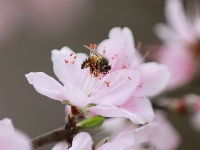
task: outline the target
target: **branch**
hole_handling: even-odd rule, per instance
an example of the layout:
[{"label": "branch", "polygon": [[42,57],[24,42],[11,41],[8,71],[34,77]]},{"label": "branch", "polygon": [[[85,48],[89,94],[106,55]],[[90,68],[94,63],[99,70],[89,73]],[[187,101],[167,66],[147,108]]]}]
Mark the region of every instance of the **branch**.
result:
[{"label": "branch", "polygon": [[59,128],[55,130],[49,132],[35,138],[31,140],[32,144],[34,149],[41,147],[45,145],[57,142],[64,140],[67,138],[67,132],[64,127],[60,127],[62,128]]}]

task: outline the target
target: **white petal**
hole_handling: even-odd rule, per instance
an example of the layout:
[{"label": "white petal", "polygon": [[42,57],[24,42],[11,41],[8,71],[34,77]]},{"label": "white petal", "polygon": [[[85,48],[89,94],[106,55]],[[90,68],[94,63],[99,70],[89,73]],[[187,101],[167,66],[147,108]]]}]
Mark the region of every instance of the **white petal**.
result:
[{"label": "white petal", "polygon": [[11,130],[14,130],[13,123],[12,125],[12,120],[8,118],[4,118],[3,120],[0,120],[0,127],[4,127]]},{"label": "white petal", "polygon": [[32,84],[37,92],[50,98],[53,99],[63,101],[61,100],[65,100],[65,99],[62,93],[62,88],[63,88],[61,84],[56,81],[56,80],[42,72],[32,73],[34,72],[27,74],[25,76],[30,84]]},{"label": "white petal", "polygon": [[101,105],[94,106],[89,108],[89,111],[94,112],[92,113],[107,117],[120,117],[129,118],[133,123],[138,124],[143,124],[145,123],[144,120],[141,119],[137,114],[138,113],[133,113],[121,108],[117,107],[107,104],[99,104]]},{"label": "white petal", "polygon": [[[120,27],[116,27],[116,28],[111,29],[109,33],[109,39],[107,39],[103,41],[98,45],[97,50],[99,53],[105,55],[106,59],[107,57],[109,61],[109,64],[112,64],[112,70],[115,70],[123,68],[124,62],[126,61],[126,57],[128,56],[135,50],[134,45],[134,41],[132,33],[130,29],[129,28],[125,28],[121,29]],[[105,49],[105,53],[103,52]]]},{"label": "white petal", "polygon": [[68,143],[65,141],[63,141],[58,143],[51,149],[54,150],[67,150],[68,148]]},{"label": "white petal", "polygon": [[[64,47],[60,50],[52,50],[52,55],[53,69],[55,74],[63,84],[71,82],[75,79],[77,83],[81,79],[81,75],[82,75],[84,70],[81,69],[81,64],[87,57],[88,56],[82,53],[75,54],[71,49],[67,47]],[[65,59],[66,60],[70,61],[67,63],[65,63]],[[70,63],[73,61],[74,61],[74,64]],[[77,56],[75,60],[74,57],[74,56]],[[70,54],[73,54],[71,57]]]},{"label": "white petal", "polygon": [[84,91],[82,91],[75,86],[69,83],[67,84],[65,84],[64,89],[65,93],[64,91],[64,95],[66,99],[67,100],[68,100],[74,105],[79,107],[83,107],[85,106],[89,103],[91,98],[87,97],[83,92]]},{"label": "white petal", "polygon": [[134,136],[135,134],[136,140],[136,144],[140,144],[145,143],[149,141],[149,137],[150,135],[154,130],[155,129],[159,126],[158,123],[154,122],[153,122],[151,123],[150,123],[141,127],[137,128],[133,131]]},{"label": "white petal", "polygon": [[92,150],[92,146],[93,142],[91,137],[88,133],[84,132],[82,132],[78,134],[73,138],[72,147],[68,149],[70,150]]},{"label": "white petal", "polygon": [[133,133],[128,131],[124,131],[120,132],[116,138],[111,142],[107,143],[103,145],[99,148],[96,150],[124,150],[129,147],[133,145],[134,145],[135,141],[135,137]]},{"label": "white petal", "polygon": [[124,105],[120,106],[120,108],[126,110],[130,112],[130,113],[137,114],[137,116],[143,120],[143,122],[148,123],[153,121],[155,117],[154,112],[152,107],[151,102],[148,98],[144,97],[131,97],[128,102],[127,101]]}]

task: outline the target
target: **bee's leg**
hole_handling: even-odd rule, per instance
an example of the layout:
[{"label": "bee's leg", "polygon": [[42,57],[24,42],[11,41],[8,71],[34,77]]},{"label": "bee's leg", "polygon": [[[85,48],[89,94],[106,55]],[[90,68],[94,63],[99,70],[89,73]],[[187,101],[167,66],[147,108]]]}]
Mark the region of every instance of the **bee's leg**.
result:
[{"label": "bee's leg", "polygon": [[86,58],[81,65],[81,69],[82,69],[86,68],[90,66],[90,60]]},{"label": "bee's leg", "polygon": [[95,66],[96,70],[100,69],[99,68],[99,64],[98,66],[99,61],[97,59]]}]

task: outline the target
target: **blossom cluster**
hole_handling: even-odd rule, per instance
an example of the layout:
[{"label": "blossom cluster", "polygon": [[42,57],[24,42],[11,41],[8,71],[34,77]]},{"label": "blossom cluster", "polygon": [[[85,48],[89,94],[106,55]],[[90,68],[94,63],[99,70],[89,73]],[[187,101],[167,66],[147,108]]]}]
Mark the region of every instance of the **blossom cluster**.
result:
[{"label": "blossom cluster", "polygon": [[[144,63],[144,59],[135,46],[132,33],[129,28],[122,28],[117,27],[112,29],[109,33],[109,38],[101,42],[96,49],[97,53],[107,58],[111,69],[108,74],[100,74],[97,76],[91,73],[89,68],[81,69],[81,64],[89,57],[93,56],[94,54],[88,56],[83,53],[76,53],[66,46],[60,50],[53,50],[52,55],[53,69],[60,82],[59,82],[42,72],[32,72],[26,75],[28,82],[33,85],[37,92],[50,98],[56,100],[63,102],[63,103],[67,101],[68,106],[74,106],[79,110],[86,109],[87,114],[83,114],[90,117],[93,116],[98,115],[106,117],[125,118],[129,119],[133,124],[147,124],[153,122],[155,115],[149,97],[154,96],[162,91],[166,86],[170,77],[170,72],[166,66],[155,62]],[[123,138],[125,137],[129,137],[130,145],[127,142],[124,146],[129,147],[134,145],[133,140],[136,138],[132,132],[136,129],[133,127],[131,132],[121,131],[117,138],[111,142],[104,144],[102,149],[111,149],[107,147],[119,147],[117,143],[122,144],[118,140],[129,142]],[[84,133],[79,133],[74,139],[72,145],[78,145],[75,141],[84,136],[90,144],[82,143],[87,145],[87,146],[92,144],[91,137]],[[68,144],[60,143],[55,147],[68,147]],[[125,150],[125,147],[120,148]],[[133,137],[131,139],[129,135]]]}]

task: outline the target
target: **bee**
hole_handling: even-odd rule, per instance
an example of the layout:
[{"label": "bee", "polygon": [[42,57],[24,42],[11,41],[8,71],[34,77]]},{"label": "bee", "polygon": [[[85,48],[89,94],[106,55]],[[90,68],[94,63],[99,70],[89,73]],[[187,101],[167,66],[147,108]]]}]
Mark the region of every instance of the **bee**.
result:
[{"label": "bee", "polygon": [[104,57],[105,56],[99,54],[95,49],[96,49],[96,44],[90,44],[90,47],[89,47],[85,45],[83,46],[85,47],[92,52],[93,55],[90,56],[84,60],[81,66],[81,69],[86,69],[84,68],[90,67],[90,74],[93,74],[97,78],[100,73],[105,74],[109,73],[110,69],[111,71],[111,66],[107,64],[109,64],[109,63],[108,59]]}]

